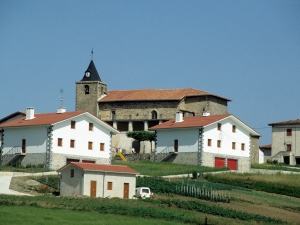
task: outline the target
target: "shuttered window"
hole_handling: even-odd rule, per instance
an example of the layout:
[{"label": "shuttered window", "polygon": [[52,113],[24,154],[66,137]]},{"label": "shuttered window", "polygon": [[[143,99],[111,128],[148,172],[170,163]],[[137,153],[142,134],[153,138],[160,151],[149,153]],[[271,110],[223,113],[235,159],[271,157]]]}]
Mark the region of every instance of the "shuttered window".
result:
[{"label": "shuttered window", "polygon": [[74,177],[74,169],[71,169],[71,177]]},{"label": "shuttered window", "polygon": [[232,142],[232,149],[234,150],[236,147],[236,143],[234,142]]},{"label": "shuttered window", "polygon": [[63,139],[62,138],[58,138],[58,140],[57,145],[61,147],[62,145],[62,141]]},{"label": "shuttered window", "polygon": [[75,129],[75,126],[76,122],[75,121],[71,121],[71,129]]},{"label": "shuttered window", "polygon": [[286,151],[291,151],[292,147],[291,144],[287,144],[286,147]]},{"label": "shuttered window", "polygon": [[104,151],[104,147],[105,147],[104,143],[100,143],[100,151]]},{"label": "shuttered window", "polygon": [[210,146],[211,146],[211,139],[208,139],[207,145]]},{"label": "shuttered window", "polygon": [[74,148],[75,146],[75,140],[70,140],[70,148]]},{"label": "shuttered window", "polygon": [[93,149],[93,142],[88,142],[88,149],[91,150]]},{"label": "shuttered window", "polygon": [[218,123],[218,130],[222,130],[221,129],[222,124],[220,123]]},{"label": "shuttered window", "polygon": [[220,148],[221,148],[221,140],[218,140],[217,143],[217,147]]},{"label": "shuttered window", "polygon": [[236,131],[236,126],[234,125],[232,125],[232,132],[235,133]]},{"label": "shuttered window", "polygon": [[288,136],[292,136],[292,129],[287,129],[286,132],[287,137]]},{"label": "shuttered window", "polygon": [[89,131],[93,131],[93,123],[89,123]]},{"label": "shuttered window", "polygon": [[113,184],[112,182],[107,182],[107,190],[112,190]]},{"label": "shuttered window", "polygon": [[243,143],[241,143],[241,150],[245,150],[245,144]]}]

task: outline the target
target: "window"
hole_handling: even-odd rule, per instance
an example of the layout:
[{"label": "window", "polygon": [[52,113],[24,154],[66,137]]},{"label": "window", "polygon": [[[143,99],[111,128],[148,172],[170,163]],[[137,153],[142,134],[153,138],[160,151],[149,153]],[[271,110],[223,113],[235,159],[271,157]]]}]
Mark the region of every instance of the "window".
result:
[{"label": "window", "polygon": [[71,177],[74,177],[74,169],[71,169]]},{"label": "window", "polygon": [[234,125],[232,125],[232,132],[235,133],[236,131],[236,126]]},{"label": "window", "polygon": [[112,186],[113,186],[112,182],[107,182],[107,190],[112,190]]},{"label": "window", "polygon": [[211,146],[211,139],[208,139],[207,145],[210,146]]},{"label": "window", "polygon": [[116,112],[115,111],[111,111],[112,119],[113,120],[117,119],[116,118]]},{"label": "window", "polygon": [[156,111],[152,111],[151,114],[151,118],[153,119],[157,119],[157,112]]},{"label": "window", "polygon": [[93,131],[93,123],[89,123],[89,131]]},{"label": "window", "polygon": [[88,149],[91,150],[93,149],[93,142],[88,142]]},{"label": "window", "polygon": [[70,148],[74,148],[75,146],[75,140],[70,140]]},{"label": "window", "polygon": [[62,138],[58,138],[58,142],[57,145],[61,147],[62,145],[62,141],[63,139]]},{"label": "window", "polygon": [[291,151],[292,147],[291,144],[287,144],[286,147],[286,151]]},{"label": "window", "polygon": [[220,148],[221,146],[221,140],[218,140],[217,143],[217,147]]},{"label": "window", "polygon": [[234,142],[232,142],[232,149],[235,149],[236,147],[236,143]]},{"label": "window", "polygon": [[100,143],[100,151],[104,151],[104,145],[105,147],[104,143]]},{"label": "window", "polygon": [[76,122],[75,121],[71,121],[71,129],[75,129],[75,126]]},{"label": "window", "polygon": [[89,94],[89,85],[85,85],[84,88],[85,94]]},{"label": "window", "polygon": [[222,127],[221,123],[218,123],[218,130],[221,130],[221,125]]},{"label": "window", "polygon": [[287,129],[286,132],[286,136],[292,136],[292,129]]},{"label": "window", "polygon": [[241,143],[241,150],[245,150],[245,144],[243,143]]}]

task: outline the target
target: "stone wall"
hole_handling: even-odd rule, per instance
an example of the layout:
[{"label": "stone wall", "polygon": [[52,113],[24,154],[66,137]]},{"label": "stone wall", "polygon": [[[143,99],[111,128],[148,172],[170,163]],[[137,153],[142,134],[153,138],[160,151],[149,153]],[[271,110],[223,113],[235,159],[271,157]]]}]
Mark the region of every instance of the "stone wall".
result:
[{"label": "stone wall", "polygon": [[46,153],[28,153],[23,157],[16,161],[17,164],[21,164],[22,166],[35,165],[42,164],[46,165]]}]

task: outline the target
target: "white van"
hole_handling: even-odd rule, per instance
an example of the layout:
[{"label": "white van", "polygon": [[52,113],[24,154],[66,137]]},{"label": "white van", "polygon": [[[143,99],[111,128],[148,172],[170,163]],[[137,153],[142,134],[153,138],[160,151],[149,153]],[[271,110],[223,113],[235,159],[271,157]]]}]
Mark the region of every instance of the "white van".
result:
[{"label": "white van", "polygon": [[139,187],[135,189],[135,194],[137,198],[151,198],[153,194],[152,192],[151,194],[150,188],[146,187]]}]

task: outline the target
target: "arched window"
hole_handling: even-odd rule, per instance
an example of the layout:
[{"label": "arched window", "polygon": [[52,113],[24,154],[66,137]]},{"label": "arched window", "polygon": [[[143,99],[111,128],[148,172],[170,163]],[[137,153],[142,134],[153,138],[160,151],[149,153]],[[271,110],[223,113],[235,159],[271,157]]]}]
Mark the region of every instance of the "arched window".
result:
[{"label": "arched window", "polygon": [[89,85],[85,85],[84,91],[85,89],[85,94],[89,94]]},{"label": "arched window", "polygon": [[152,111],[151,114],[151,118],[153,119],[157,119],[157,112],[156,111]]}]

